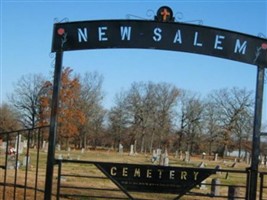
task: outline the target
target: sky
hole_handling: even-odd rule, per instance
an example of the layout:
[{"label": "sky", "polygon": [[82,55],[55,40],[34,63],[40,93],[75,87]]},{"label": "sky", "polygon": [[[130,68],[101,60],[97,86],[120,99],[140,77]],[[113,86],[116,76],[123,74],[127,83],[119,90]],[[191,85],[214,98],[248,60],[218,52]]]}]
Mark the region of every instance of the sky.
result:
[{"label": "sky", "polygon": [[[151,1],[144,0],[140,1],[132,0],[117,1],[113,0],[108,1],[70,0],[61,1],[57,0],[38,0],[17,1],[11,0],[1,0],[0,21],[0,103],[8,102],[7,96],[13,92],[14,85],[23,75],[36,74],[42,74],[50,80],[54,70],[54,59],[51,55],[52,33],[54,23],[60,21],[76,21],[110,19],[141,19],[152,20],[158,9],[162,6],[168,6],[173,10],[177,22],[198,24],[201,19],[203,25],[213,27],[245,33],[250,35],[267,37],[267,0],[253,1],[244,0],[238,1],[232,0],[222,1],[218,0],[194,1],[159,1],[155,0]],[[128,90],[133,82],[146,82],[151,81],[155,83],[166,82],[183,89],[198,93],[203,97],[214,90],[236,87],[255,91],[256,85],[256,66],[214,57],[189,53],[158,50],[136,49],[102,49],[100,50],[89,50],[65,52],[63,59],[63,66],[72,68],[74,73],[97,72],[104,77],[103,89],[105,94],[104,107],[111,108],[114,104],[115,94]],[[266,105],[266,91],[264,97],[264,105]],[[262,114],[266,117],[266,110]]]}]

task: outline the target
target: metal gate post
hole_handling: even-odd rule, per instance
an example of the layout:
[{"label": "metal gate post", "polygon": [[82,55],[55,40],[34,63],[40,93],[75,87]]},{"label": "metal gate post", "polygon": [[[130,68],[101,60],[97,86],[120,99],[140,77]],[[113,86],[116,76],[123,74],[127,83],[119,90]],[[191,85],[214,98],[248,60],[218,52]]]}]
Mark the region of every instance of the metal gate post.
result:
[{"label": "metal gate post", "polygon": [[53,172],[55,161],[55,149],[56,139],[57,119],[58,110],[59,98],[59,93],[61,82],[61,75],[62,67],[63,53],[61,50],[60,52],[56,52],[55,63],[54,79],[53,88],[52,100],[51,111],[50,125],[49,134],[49,142],[47,160],[46,177],[45,188],[45,192],[44,199],[46,200],[50,200],[51,198],[52,193],[53,177]]},{"label": "metal gate post", "polygon": [[254,120],[253,131],[252,152],[252,157],[249,176],[249,182],[247,185],[248,196],[248,200],[256,200],[257,198],[257,186],[258,170],[260,151],[260,134],[262,115],[263,92],[264,86],[264,75],[265,71],[264,67],[258,66],[257,75],[256,95],[255,100]]}]

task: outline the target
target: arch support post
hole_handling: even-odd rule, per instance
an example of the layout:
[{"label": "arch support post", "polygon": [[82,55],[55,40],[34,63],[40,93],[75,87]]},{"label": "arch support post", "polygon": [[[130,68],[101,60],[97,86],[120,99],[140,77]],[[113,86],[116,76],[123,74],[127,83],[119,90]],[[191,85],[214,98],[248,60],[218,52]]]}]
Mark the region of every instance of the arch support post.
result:
[{"label": "arch support post", "polygon": [[56,52],[55,63],[54,77],[53,88],[52,101],[51,108],[50,125],[49,134],[49,138],[48,140],[49,142],[47,160],[46,174],[45,191],[44,199],[47,200],[51,200],[52,193],[53,179],[53,173],[55,161],[55,146],[56,144],[57,126],[58,106],[59,102],[59,94],[61,82],[62,64],[63,57],[63,53],[61,50],[60,52]]},{"label": "arch support post", "polygon": [[258,66],[257,71],[257,78],[256,91],[255,102],[254,119],[253,130],[252,147],[251,164],[248,175],[249,176],[247,186],[247,199],[249,200],[253,200],[257,199],[257,189],[258,169],[259,164],[260,148],[260,144],[261,126],[262,116],[263,98],[264,84],[264,80],[265,68],[262,66]]}]

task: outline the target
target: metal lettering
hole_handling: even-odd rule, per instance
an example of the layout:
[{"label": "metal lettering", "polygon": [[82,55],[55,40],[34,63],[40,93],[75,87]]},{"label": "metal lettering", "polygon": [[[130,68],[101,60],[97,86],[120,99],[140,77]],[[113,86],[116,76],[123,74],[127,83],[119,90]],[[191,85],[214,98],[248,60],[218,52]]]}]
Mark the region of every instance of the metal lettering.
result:
[{"label": "metal lettering", "polygon": [[242,46],[240,41],[238,38],[236,41],[234,53],[240,53],[245,54],[246,53],[247,41],[244,41],[242,44]]},{"label": "metal lettering", "polygon": [[140,168],[135,168],[134,173],[134,177],[141,177],[141,173]]},{"label": "metal lettering", "polygon": [[177,42],[181,44],[182,44],[182,42],[181,31],[179,30],[178,29],[174,38],[173,43],[177,43]]},{"label": "metal lettering", "polygon": [[187,180],[187,172],[185,171],[181,171],[181,180]]},{"label": "metal lettering", "polygon": [[194,46],[198,46],[201,47],[204,45],[202,43],[198,43],[197,39],[198,41],[198,32],[195,32],[194,41]]},{"label": "metal lettering", "polygon": [[198,180],[197,179],[199,172],[195,172],[194,170],[194,180]]},{"label": "metal lettering", "polygon": [[161,34],[162,30],[159,28],[155,28],[154,30],[154,34],[153,39],[154,41],[159,42],[162,38]]},{"label": "metal lettering", "polygon": [[117,174],[117,168],[116,167],[112,167],[110,170],[110,174],[113,176],[116,176]]},{"label": "metal lettering", "polygon": [[108,39],[106,36],[106,32],[105,32],[107,29],[107,27],[99,27],[98,29],[99,37],[99,41],[107,41]]},{"label": "metal lettering", "polygon": [[174,175],[175,171],[174,170],[170,170],[169,177],[170,179],[174,179]]},{"label": "metal lettering", "polygon": [[121,26],[120,28],[121,32],[121,40],[125,40],[126,37],[128,41],[130,41],[131,35],[131,28],[133,27],[125,27]]},{"label": "metal lettering", "polygon": [[83,30],[80,28],[78,28],[78,41],[79,43],[83,42],[87,42],[88,37],[87,34],[87,28],[84,28]]},{"label": "metal lettering", "polygon": [[128,168],[126,168],[124,167],[122,171],[122,176],[127,177],[128,175]]},{"label": "metal lettering", "polygon": [[152,178],[152,171],[153,170],[149,169],[147,171],[146,177],[148,178]]},{"label": "metal lettering", "polygon": [[225,38],[225,36],[220,35],[216,35],[215,39],[214,48],[214,49],[223,50],[223,47],[221,46],[223,38],[224,40]]}]

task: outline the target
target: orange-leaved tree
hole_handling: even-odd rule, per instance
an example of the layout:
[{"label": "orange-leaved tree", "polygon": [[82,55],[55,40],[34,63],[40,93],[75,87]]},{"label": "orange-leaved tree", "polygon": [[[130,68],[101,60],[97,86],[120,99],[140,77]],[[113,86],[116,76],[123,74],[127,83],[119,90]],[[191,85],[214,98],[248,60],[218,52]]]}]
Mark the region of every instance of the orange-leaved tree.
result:
[{"label": "orange-leaved tree", "polygon": [[85,123],[85,118],[84,114],[79,105],[80,92],[81,88],[80,82],[78,77],[72,76],[72,69],[68,67],[63,70],[61,80],[61,87],[59,95],[60,95],[59,99],[58,122],[58,142],[64,145],[65,143],[65,148],[69,147],[70,142],[77,138],[79,134],[78,129],[79,126]]},{"label": "orange-leaved tree", "polygon": [[[68,67],[64,68],[61,77],[61,85],[59,95],[59,101],[57,123],[58,123],[57,128],[57,142],[64,146],[67,150],[71,141],[75,140],[79,135],[78,128],[85,123],[85,116],[79,104],[80,100],[81,85],[78,77],[72,75],[72,69]],[[52,90],[50,90],[50,94],[44,95],[40,99],[41,111],[39,114],[41,119],[40,121],[42,124],[39,125],[46,125],[49,123],[49,119],[51,110],[50,106],[51,104]],[[51,88],[52,89],[52,85],[50,82]]]}]

